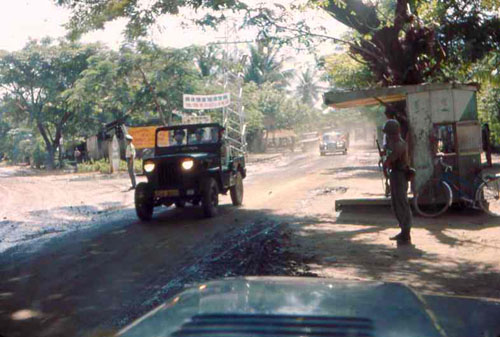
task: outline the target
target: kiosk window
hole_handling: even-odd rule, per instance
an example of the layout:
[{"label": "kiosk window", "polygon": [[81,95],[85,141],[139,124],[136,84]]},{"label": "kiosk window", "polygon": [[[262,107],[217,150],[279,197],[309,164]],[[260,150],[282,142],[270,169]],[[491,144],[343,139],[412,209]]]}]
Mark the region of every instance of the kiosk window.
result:
[{"label": "kiosk window", "polygon": [[434,143],[435,153],[442,153],[447,154],[456,153],[455,129],[453,124],[438,124],[434,125],[433,132],[433,139]]}]

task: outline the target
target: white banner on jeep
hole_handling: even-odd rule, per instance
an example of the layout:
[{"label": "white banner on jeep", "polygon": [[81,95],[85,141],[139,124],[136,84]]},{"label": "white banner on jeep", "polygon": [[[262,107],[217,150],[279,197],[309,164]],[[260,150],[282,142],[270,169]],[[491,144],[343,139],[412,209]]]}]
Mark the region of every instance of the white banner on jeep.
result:
[{"label": "white banner on jeep", "polygon": [[205,95],[197,95],[183,94],[183,105],[184,109],[198,110],[213,109],[227,107],[230,103],[230,93],[221,93],[223,94]]}]

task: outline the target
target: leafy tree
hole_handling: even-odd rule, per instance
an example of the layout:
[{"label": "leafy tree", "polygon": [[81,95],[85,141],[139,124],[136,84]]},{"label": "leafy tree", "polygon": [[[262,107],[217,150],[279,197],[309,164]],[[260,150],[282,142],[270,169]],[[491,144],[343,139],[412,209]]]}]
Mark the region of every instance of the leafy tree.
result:
[{"label": "leafy tree", "polygon": [[45,40],[40,43],[32,41],[24,48],[18,52],[7,53],[0,58],[0,84],[8,94],[5,98],[11,101],[11,106],[15,106],[18,114],[26,118],[28,126],[36,128],[44,142],[47,153],[47,168],[54,168],[54,159],[56,152],[60,145],[63,134],[70,123],[78,123],[77,111],[72,108],[69,101],[69,94],[80,75],[87,67],[87,59],[98,51],[98,46],[94,45],[83,46],[78,44],[62,42],[57,45],[52,44],[50,40]]},{"label": "leafy tree", "polygon": [[361,89],[369,87],[372,87],[377,83],[372,73],[366,64],[360,63],[351,58],[347,53],[340,53],[338,54],[334,54],[324,57],[322,61],[323,67],[326,73],[325,78],[330,84],[330,86],[338,89],[351,90]]},{"label": "leafy tree", "polygon": [[[456,80],[462,68],[462,73],[467,72],[471,64],[483,58],[485,54],[499,47],[500,41],[498,29],[493,33],[493,27],[499,27],[498,17],[487,14],[480,1],[420,2],[409,0],[398,0],[393,3],[385,3],[385,9],[360,0],[339,1],[332,0],[320,4],[328,13],[354,30],[351,40],[347,42],[350,56],[366,66],[374,76],[376,82],[384,86],[393,85],[416,84],[435,80],[440,81]],[[404,131],[407,127],[405,105],[400,103],[386,104],[386,116],[399,119],[403,126]],[[434,23],[438,19],[438,26]]]},{"label": "leafy tree", "polygon": [[222,65],[222,50],[218,46],[212,45],[207,45],[209,46],[201,47],[197,46],[190,49],[190,53],[194,54],[194,60],[199,71],[202,77],[209,77],[215,75]]},{"label": "leafy tree", "polygon": [[248,8],[242,1],[234,0],[203,1],[195,0],[186,0],[182,1],[168,0],[156,0],[147,2],[134,0],[53,0],[56,4],[67,8],[71,10],[72,16],[67,26],[72,37],[77,37],[83,33],[97,29],[102,29],[106,23],[121,18],[127,19],[126,32],[129,37],[137,37],[144,36],[151,25],[154,24],[157,18],[164,14],[178,14],[182,7],[190,8],[198,11],[203,10],[207,10],[207,14],[202,18],[196,21],[201,24],[214,26],[225,18],[221,11],[225,9],[240,10],[244,10]]},{"label": "leafy tree", "polygon": [[120,57],[116,53],[108,51],[104,51],[88,58],[88,68],[81,72],[80,76],[73,87],[68,92],[69,102],[72,108],[80,112],[87,112],[80,114],[80,122],[85,125],[85,130],[79,132],[75,129],[70,133],[74,134],[79,133],[80,136],[89,136],[97,133],[102,125],[117,119],[122,118],[129,112],[133,104],[131,94],[130,84],[127,80],[127,71],[123,71],[120,66]]},{"label": "leafy tree", "polygon": [[471,79],[483,83],[498,87],[500,86],[500,51],[495,51],[487,55],[480,61],[476,63],[471,67],[471,71],[469,73],[469,82]]},{"label": "leafy tree", "polygon": [[[357,0],[314,0],[308,2],[308,6],[324,10],[336,19],[352,29],[354,33],[347,39],[339,39],[314,32],[310,25],[303,20],[292,24],[288,22],[291,11],[280,4],[247,6],[240,1],[228,1],[224,0],[213,2],[186,1],[181,2],[158,0],[143,4],[136,1],[126,0],[117,1],[113,0],[94,1],[90,0],[54,0],[58,4],[70,8],[73,14],[69,26],[74,31],[85,31],[102,28],[104,23],[121,17],[128,18],[128,31],[130,36],[143,35],[159,16],[166,13],[177,14],[180,7],[189,7],[198,10],[212,10],[198,23],[214,25],[224,18],[224,14],[216,11],[225,9],[244,10],[246,15],[245,24],[257,26],[260,31],[258,36],[268,41],[273,39],[279,43],[297,41],[309,46],[313,37],[348,45],[350,55],[367,66],[381,85],[415,84],[434,79],[445,80],[455,79],[455,71],[461,65],[481,59],[489,52],[499,48],[500,36],[498,12],[500,4],[497,0],[460,0],[440,1],[384,0],[376,2]],[[295,9],[302,10],[303,6],[292,5]]]},{"label": "leafy tree", "polygon": [[155,45],[147,43],[140,43],[137,48],[139,54],[137,63],[145,85],[142,90],[138,93],[137,97],[138,103],[147,106],[151,106],[153,102],[158,101],[162,108],[159,114],[165,122],[170,124],[173,111],[182,111],[183,108],[182,95],[196,92],[200,84],[200,74],[195,67],[190,49],[175,49],[161,48]]},{"label": "leafy tree", "polygon": [[478,104],[478,110],[480,119],[484,122],[489,123],[491,133],[495,145],[500,145],[500,88],[495,85],[495,86],[487,84],[482,87],[479,93],[477,98]]},{"label": "leafy tree", "polygon": [[145,124],[148,120],[159,119],[164,124],[169,123],[174,110],[182,111],[182,93],[193,93],[199,84],[200,75],[194,67],[193,58],[188,49],[181,50],[160,48],[150,43],[141,42],[134,46],[124,46],[118,53],[109,51],[101,53],[90,58],[88,69],[82,72],[82,76],[71,92],[72,103],[80,109],[88,109],[94,113],[89,115],[92,119],[87,122],[97,126],[119,118],[129,117],[132,124]]},{"label": "leafy tree", "polygon": [[500,1],[484,1],[450,0],[452,1],[439,2],[434,6],[423,7],[429,11],[422,15],[424,21],[432,22],[437,19],[438,22],[436,38],[442,47],[446,55],[443,65],[444,78],[450,80],[456,79],[456,73],[460,76],[466,75],[464,80],[469,80],[466,74],[475,63],[484,59],[492,52],[497,52],[500,48],[500,16],[498,10],[500,7]]}]

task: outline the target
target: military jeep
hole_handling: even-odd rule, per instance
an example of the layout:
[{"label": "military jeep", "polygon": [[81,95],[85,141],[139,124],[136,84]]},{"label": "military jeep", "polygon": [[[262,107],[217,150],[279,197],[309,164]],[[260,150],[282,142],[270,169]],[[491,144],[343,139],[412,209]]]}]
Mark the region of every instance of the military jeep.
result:
[{"label": "military jeep", "polygon": [[214,123],[206,123],[163,127],[156,129],[154,155],[143,162],[143,169],[147,177],[147,183],[143,182],[138,185],[135,192],[135,206],[138,217],[145,221],[151,220],[154,208],[163,205],[168,207],[174,204],[179,208],[184,208],[188,202],[195,206],[201,205],[205,216],[210,217],[216,216],[220,193],[225,194],[229,191],[233,205],[238,206],[242,204],[243,198],[243,180],[246,176],[245,160],[244,156],[230,156],[227,142],[223,139],[224,129],[221,125]]}]

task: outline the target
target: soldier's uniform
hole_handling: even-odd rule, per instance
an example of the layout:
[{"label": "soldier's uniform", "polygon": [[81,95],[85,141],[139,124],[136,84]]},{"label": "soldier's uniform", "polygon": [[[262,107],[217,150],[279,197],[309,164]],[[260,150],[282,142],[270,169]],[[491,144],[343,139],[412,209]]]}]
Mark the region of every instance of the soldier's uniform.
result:
[{"label": "soldier's uniform", "polygon": [[409,168],[409,162],[407,144],[400,136],[399,127],[399,123],[394,120],[388,120],[384,126],[384,131],[387,135],[387,142],[386,146],[387,156],[383,166],[390,169],[389,179],[390,181],[392,207],[401,229],[401,233],[390,239],[403,243],[407,243],[411,242],[410,231],[412,224],[412,215],[407,196],[408,187],[407,172]]},{"label": "soldier's uniform", "polygon": [[128,171],[131,181],[132,187],[130,188],[135,189],[136,185],[136,181],[134,169],[134,161],[136,154],[135,148],[133,144],[132,143],[133,137],[127,134],[126,137],[127,141],[126,154],[125,153],[127,163]]}]

